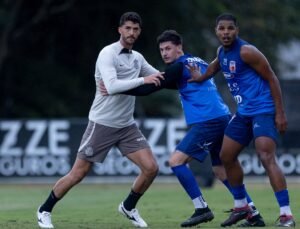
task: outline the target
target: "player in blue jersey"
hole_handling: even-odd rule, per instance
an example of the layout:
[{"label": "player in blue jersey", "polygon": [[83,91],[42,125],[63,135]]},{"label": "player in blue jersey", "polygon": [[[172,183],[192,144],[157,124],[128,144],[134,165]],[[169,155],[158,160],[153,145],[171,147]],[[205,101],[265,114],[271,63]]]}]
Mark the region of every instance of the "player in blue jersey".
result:
[{"label": "player in blue jersey", "polygon": [[250,142],[253,138],[257,155],[265,169],[268,176],[276,198],[280,208],[280,216],[275,226],[284,227],[295,227],[295,222],[289,204],[289,196],[285,178],[276,161],[275,155],[277,138],[278,132],[282,134],[287,130],[287,121],[283,106],[282,96],[279,82],[269,63],[266,58],[257,48],[238,37],[238,28],[236,19],[233,15],[225,13],[219,16],[216,20],[216,34],[222,45],[218,49],[217,54],[217,58],[211,62],[205,72],[199,71],[199,67],[195,65],[190,65],[190,71],[193,78],[190,82],[203,82],[211,77],[221,70],[228,84],[229,89],[237,104],[237,111],[226,129],[222,147],[220,155],[226,171],[234,196],[234,210],[228,219],[223,222],[220,226],[229,226],[248,216],[249,208],[246,199],[246,194],[243,182],[243,172],[240,164],[238,160],[238,155]]},{"label": "player in blue jersey", "polygon": [[[162,59],[168,66],[164,75],[165,80],[161,80],[160,86],[150,85],[143,85],[124,93],[132,95],[146,95],[164,88],[171,88],[178,89],[185,116],[186,122],[190,127],[186,135],[178,145],[169,160],[169,165],[183,187],[193,202],[195,209],[194,214],[180,225],[183,227],[188,227],[212,220],[214,216],[203,197],[201,191],[193,174],[186,164],[192,159],[203,161],[209,153],[211,157],[213,171],[216,177],[231,191],[231,187],[229,186],[224,168],[219,157],[224,131],[231,117],[229,110],[218,93],[217,88],[212,79],[199,84],[197,83],[191,84],[186,82],[191,78],[189,71],[185,66],[190,63],[199,65],[204,72],[208,64],[200,58],[184,53],[182,46],[182,37],[175,30],[166,30],[157,39]],[[258,211],[254,210],[250,218],[255,221],[255,225],[264,226],[264,222]],[[254,205],[250,197],[248,196],[249,205],[255,209]],[[105,94],[105,88],[102,88]]]}]

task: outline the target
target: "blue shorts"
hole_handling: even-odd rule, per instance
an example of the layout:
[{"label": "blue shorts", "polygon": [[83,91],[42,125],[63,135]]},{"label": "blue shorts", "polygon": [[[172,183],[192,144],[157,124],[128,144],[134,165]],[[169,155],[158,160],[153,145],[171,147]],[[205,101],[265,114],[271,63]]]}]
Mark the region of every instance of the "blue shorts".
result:
[{"label": "blue shorts", "polygon": [[227,116],[222,116],[218,118],[199,123],[193,124],[181,142],[177,145],[176,150],[180,151],[201,162],[205,160],[205,159],[209,152],[211,157],[211,162],[213,166],[220,165],[222,164],[219,155],[222,144],[225,129],[230,119],[230,115],[225,115]]},{"label": "blue shorts", "polygon": [[249,145],[253,138],[255,139],[258,137],[264,136],[269,137],[274,140],[275,143],[277,143],[278,137],[278,132],[276,128],[275,122],[275,118],[274,114],[261,114],[254,116],[244,116],[237,113],[233,117],[229,123],[225,131],[225,135],[241,144],[245,146]]}]

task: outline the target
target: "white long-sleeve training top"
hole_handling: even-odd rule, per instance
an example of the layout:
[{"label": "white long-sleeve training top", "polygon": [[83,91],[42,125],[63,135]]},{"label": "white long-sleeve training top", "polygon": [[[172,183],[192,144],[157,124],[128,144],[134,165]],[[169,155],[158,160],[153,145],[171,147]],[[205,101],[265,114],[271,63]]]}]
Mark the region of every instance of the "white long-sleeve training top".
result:
[{"label": "white long-sleeve training top", "polygon": [[[132,53],[120,53],[123,47],[119,41],[105,47],[100,52],[96,64],[95,74],[96,92],[94,100],[89,113],[89,119],[99,124],[111,127],[122,128],[130,125],[134,123],[133,113],[135,106],[135,96],[116,94],[136,87],[137,87],[145,83],[143,78],[141,78],[157,72],[159,71],[151,66],[139,52],[132,50]],[[109,96],[102,96],[99,89],[99,81],[102,79],[109,94]]]}]

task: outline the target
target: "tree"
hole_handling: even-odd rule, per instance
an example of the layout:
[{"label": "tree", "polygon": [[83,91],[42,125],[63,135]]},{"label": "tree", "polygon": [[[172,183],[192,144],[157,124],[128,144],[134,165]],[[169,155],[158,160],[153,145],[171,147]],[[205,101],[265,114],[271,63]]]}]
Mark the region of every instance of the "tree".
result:
[{"label": "tree", "polygon": [[[5,0],[0,3],[0,118],[43,117],[86,117],[95,92],[94,79],[94,65],[100,49],[111,42],[118,40],[119,36],[117,32],[119,16],[126,11],[136,11],[143,17],[143,32],[135,48],[143,54],[151,64],[163,71],[164,67],[157,48],[156,38],[164,29],[175,29],[184,36],[185,51],[198,55],[209,62],[215,55],[215,50],[219,44],[214,33],[215,17],[222,12],[231,12],[237,16],[241,27],[241,34],[243,38],[252,42],[266,54],[273,66],[277,66],[276,46],[291,40],[300,40],[300,29],[298,17],[300,10],[300,2],[291,0],[262,0],[242,1],[226,0],[222,1],[212,0],[179,0],[172,2],[165,0],[146,0],[142,1],[130,0],[125,1],[121,0],[102,1],[94,0]],[[173,117],[181,114],[176,93],[167,90],[137,100],[137,116],[168,116]],[[227,87],[221,79],[220,88]]]}]

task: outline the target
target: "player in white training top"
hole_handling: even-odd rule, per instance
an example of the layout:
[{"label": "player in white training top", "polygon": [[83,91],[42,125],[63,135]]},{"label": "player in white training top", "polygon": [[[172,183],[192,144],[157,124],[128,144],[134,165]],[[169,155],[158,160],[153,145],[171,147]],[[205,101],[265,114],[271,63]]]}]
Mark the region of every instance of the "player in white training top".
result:
[{"label": "player in white training top", "polygon": [[[47,200],[37,210],[38,223],[41,228],[54,228],[51,219],[51,213],[54,206],[72,187],[80,182],[87,174],[95,162],[103,162],[111,148],[115,146],[119,149],[123,156],[125,156],[140,168],[140,173],[133,184],[130,192],[126,199],[120,203],[118,210],[121,214],[125,216],[137,227],[147,227],[147,223],[141,218],[136,208],[136,204],[140,198],[149,187],[156,176],[158,171],[158,166],[148,143],[143,135],[136,125],[133,116],[135,101],[135,96],[116,94],[118,92],[134,88],[143,84],[151,84],[160,85],[160,79],[164,79],[161,73],[150,65],[147,62],[141,54],[132,50],[133,45],[141,33],[141,18],[136,12],[126,12],[121,17],[118,31],[120,34],[120,40],[103,48],[100,53],[97,60],[95,73],[96,91],[95,97],[89,115],[89,123],[83,137],[78,151],[77,158],[70,172],[56,182]],[[99,89],[99,81],[103,81],[107,89],[109,96],[102,96]]]}]

